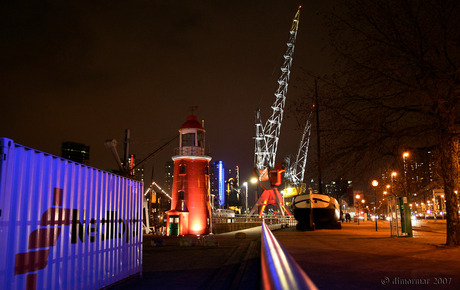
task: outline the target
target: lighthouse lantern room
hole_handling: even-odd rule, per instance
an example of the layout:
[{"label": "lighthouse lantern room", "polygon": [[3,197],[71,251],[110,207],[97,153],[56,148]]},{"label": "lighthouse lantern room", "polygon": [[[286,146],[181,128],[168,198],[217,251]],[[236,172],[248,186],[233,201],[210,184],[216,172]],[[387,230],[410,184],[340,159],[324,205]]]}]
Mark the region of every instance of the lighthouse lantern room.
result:
[{"label": "lighthouse lantern room", "polygon": [[174,149],[174,155],[172,158],[174,162],[174,174],[172,192],[171,210],[167,211],[167,235],[198,235],[209,234],[211,229],[210,183],[209,174],[209,163],[211,157],[205,155],[205,131],[202,125],[198,122],[198,118],[192,113],[179,130],[180,137],[179,147]]}]

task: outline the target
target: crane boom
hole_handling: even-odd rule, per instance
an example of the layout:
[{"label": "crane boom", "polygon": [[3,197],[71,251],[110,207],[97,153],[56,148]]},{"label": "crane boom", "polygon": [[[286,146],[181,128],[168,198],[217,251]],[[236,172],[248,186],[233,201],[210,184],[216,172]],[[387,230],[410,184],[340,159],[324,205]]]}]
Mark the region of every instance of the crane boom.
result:
[{"label": "crane boom", "polygon": [[310,112],[310,116],[307,120],[301,140],[295,162],[289,166],[285,173],[285,177],[293,187],[299,187],[304,180],[305,171],[307,158],[308,154],[309,144],[311,132],[311,120],[312,112]]},{"label": "crane boom", "polygon": [[255,168],[259,170],[270,168],[274,168],[280,132],[289,80],[295,44],[299,22],[301,5],[298,9],[293,20],[288,41],[286,50],[284,56],[284,61],[281,70],[281,74],[278,80],[278,87],[275,93],[275,100],[271,107],[273,111],[263,127],[260,121],[259,111],[257,111],[256,122],[255,153]]},{"label": "crane boom", "polygon": [[305,127],[304,131],[299,148],[296,160],[297,169],[295,172],[295,177],[296,183],[297,185],[304,181],[304,179],[306,164],[308,153],[309,145],[311,130],[311,126],[310,117]]},{"label": "crane boom", "polygon": [[267,205],[274,204],[278,205],[283,216],[285,212],[292,215],[289,209],[285,207],[283,199],[277,187],[281,184],[282,180],[281,176],[285,169],[284,165],[281,161],[275,164],[276,155],[283,116],[292,60],[298,28],[301,6],[299,6],[292,23],[283,62],[281,69],[281,74],[278,80],[278,87],[275,93],[275,99],[271,107],[272,113],[263,127],[260,116],[260,110],[256,110],[255,127],[256,127],[254,169],[258,177],[260,186],[264,189],[262,194],[249,214],[252,215],[259,206],[261,206],[259,217],[263,214],[264,210]]}]

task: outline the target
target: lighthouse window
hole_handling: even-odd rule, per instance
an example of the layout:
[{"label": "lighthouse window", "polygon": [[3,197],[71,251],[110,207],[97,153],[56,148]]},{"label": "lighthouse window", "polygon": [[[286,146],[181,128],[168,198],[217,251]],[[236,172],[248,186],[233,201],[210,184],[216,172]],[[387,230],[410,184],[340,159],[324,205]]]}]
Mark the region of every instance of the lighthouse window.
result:
[{"label": "lighthouse window", "polygon": [[180,199],[184,200],[185,198],[185,193],[182,189],[180,192],[179,190],[179,199]]},{"label": "lighthouse window", "polygon": [[186,134],[182,134],[182,146],[195,146],[195,133],[184,133]]},{"label": "lighthouse window", "polygon": [[179,174],[185,174],[186,168],[184,164],[180,164],[179,169]]},{"label": "lighthouse window", "polygon": [[199,131],[198,134],[198,146],[202,148],[204,148],[204,139],[205,135],[203,131]]}]

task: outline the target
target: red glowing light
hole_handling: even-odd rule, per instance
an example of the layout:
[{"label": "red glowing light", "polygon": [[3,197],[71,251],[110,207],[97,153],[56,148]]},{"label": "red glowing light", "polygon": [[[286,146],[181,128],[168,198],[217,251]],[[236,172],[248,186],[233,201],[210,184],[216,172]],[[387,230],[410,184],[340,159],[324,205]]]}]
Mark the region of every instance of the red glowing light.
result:
[{"label": "red glowing light", "polygon": [[[167,216],[175,215],[179,216],[178,226],[179,226],[178,235],[190,234],[197,235],[209,234],[210,227],[208,221],[211,217],[210,212],[209,201],[207,198],[207,186],[202,186],[207,184],[207,178],[205,174],[205,168],[209,165],[209,160],[205,158],[189,158],[185,157],[174,160],[175,164],[175,169],[174,176],[181,176],[178,178],[174,178],[173,183],[171,206],[171,210],[167,212]],[[187,170],[185,174],[179,175],[179,164],[186,164]],[[185,205],[186,212],[180,207],[175,206],[182,203],[186,204]],[[170,234],[169,224],[170,225],[169,219],[167,225]],[[180,196],[180,191],[183,191],[183,197]]]},{"label": "red glowing light", "polygon": [[131,170],[134,166],[134,156],[135,155],[131,154],[130,167]]}]

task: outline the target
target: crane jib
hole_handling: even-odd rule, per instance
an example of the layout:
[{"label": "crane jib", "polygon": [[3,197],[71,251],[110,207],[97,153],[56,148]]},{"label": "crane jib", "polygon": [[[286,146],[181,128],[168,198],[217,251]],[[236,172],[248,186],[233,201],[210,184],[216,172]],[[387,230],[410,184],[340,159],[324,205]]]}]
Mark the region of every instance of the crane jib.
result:
[{"label": "crane jib", "polygon": [[292,63],[295,44],[298,29],[301,7],[299,6],[292,23],[284,55],[284,61],[282,67],[280,68],[281,72],[278,82],[278,87],[275,92],[275,100],[271,107],[272,111],[269,118],[263,126],[260,117],[260,111],[257,109],[256,118],[255,156],[254,163],[256,169],[261,170],[265,168],[273,168],[275,164],[276,155],[283,116],[287,91]]}]

